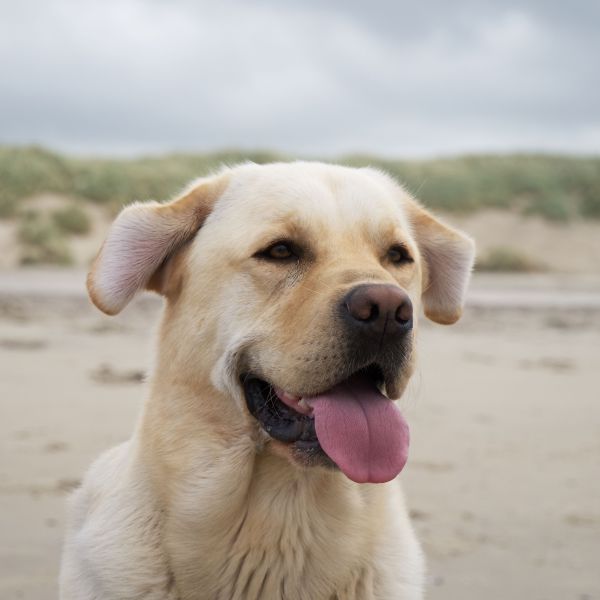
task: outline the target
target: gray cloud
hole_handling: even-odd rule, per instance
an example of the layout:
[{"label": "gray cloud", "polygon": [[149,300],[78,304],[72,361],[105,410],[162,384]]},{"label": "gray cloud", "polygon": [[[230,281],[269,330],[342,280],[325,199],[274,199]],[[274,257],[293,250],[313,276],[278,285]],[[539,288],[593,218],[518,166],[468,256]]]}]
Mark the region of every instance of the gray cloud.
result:
[{"label": "gray cloud", "polygon": [[537,150],[579,152],[600,152],[600,76],[595,59],[600,53],[597,28],[600,12],[596,3],[577,1],[562,5],[535,0],[527,2],[436,1],[416,3],[315,0],[225,0],[215,3],[186,0],[71,0],[0,2],[0,141],[9,143],[38,142],[69,151],[133,153],[179,149],[202,150],[232,146],[271,148],[314,155],[358,151],[397,155],[421,155],[475,151]]}]

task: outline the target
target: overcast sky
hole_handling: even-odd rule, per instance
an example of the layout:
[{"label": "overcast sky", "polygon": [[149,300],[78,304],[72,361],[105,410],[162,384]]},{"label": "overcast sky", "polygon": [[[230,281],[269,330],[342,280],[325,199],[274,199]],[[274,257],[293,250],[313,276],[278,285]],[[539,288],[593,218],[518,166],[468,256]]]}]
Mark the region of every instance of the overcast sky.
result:
[{"label": "overcast sky", "polygon": [[536,150],[581,153],[600,153],[600,2],[589,0],[532,0],[528,2],[448,0],[414,2],[349,0],[113,0],[0,0],[0,143],[38,143],[69,152],[131,154],[177,150],[207,150],[236,147],[273,149],[313,156],[367,151],[392,156],[423,156],[480,151]]}]

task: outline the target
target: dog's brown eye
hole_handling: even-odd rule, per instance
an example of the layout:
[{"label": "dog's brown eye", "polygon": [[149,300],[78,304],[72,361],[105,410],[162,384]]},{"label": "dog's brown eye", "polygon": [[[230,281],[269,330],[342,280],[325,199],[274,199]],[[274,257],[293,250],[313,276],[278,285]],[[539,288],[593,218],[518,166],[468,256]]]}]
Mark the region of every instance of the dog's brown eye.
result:
[{"label": "dog's brown eye", "polygon": [[298,255],[291,243],[285,242],[276,242],[262,251],[256,254],[257,257],[270,260],[279,261],[293,260],[298,258]]},{"label": "dog's brown eye", "polygon": [[283,243],[279,243],[269,248],[268,253],[269,257],[276,259],[286,259],[292,257],[293,253],[289,246]]},{"label": "dog's brown eye", "polygon": [[390,261],[394,264],[401,264],[414,262],[412,258],[406,247],[402,245],[393,245],[388,251],[387,255]]}]

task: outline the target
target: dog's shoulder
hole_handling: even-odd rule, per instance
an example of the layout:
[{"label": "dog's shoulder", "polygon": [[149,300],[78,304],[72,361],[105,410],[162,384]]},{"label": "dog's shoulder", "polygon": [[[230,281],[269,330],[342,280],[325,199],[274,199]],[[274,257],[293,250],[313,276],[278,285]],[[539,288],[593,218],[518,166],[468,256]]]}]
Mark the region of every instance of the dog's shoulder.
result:
[{"label": "dog's shoulder", "polygon": [[[170,597],[170,577],[161,546],[162,513],[140,471],[139,465],[132,465],[131,442],[126,442],[104,453],[92,465],[79,488],[73,493],[68,503],[66,536],[60,580],[62,599],[112,598],[117,597],[162,599]],[[102,595],[98,596],[98,590],[103,590]]]}]

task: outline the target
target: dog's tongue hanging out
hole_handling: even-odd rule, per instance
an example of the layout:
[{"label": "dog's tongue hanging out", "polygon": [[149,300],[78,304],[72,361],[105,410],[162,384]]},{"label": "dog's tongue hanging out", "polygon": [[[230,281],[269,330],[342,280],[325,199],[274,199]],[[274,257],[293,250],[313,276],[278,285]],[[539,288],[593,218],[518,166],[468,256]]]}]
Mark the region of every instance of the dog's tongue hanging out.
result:
[{"label": "dog's tongue hanging out", "polygon": [[408,425],[396,405],[378,391],[376,387],[364,377],[356,376],[319,395],[304,400],[314,410],[315,428],[320,445],[327,454],[350,479],[359,483],[381,483],[389,481],[398,475],[404,466],[408,457],[409,435]]}]

